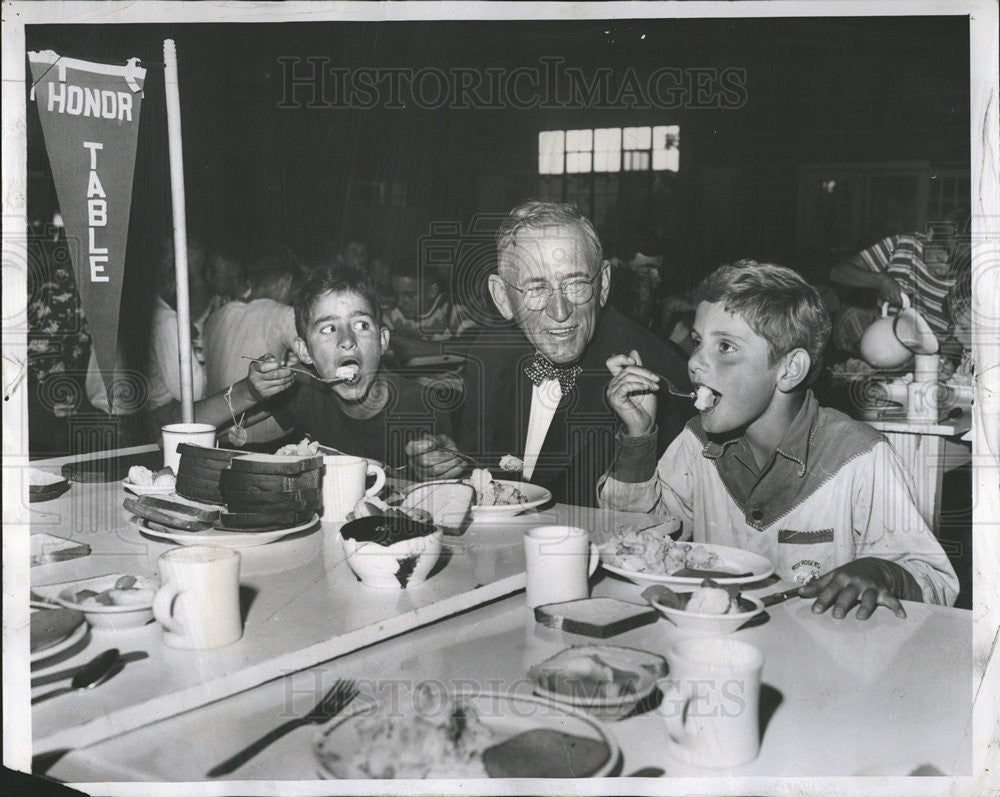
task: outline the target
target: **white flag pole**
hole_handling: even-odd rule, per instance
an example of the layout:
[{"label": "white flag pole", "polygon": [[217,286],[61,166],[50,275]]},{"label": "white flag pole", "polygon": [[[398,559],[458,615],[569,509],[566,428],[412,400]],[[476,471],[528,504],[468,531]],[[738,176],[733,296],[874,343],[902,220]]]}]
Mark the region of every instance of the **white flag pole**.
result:
[{"label": "white flag pole", "polygon": [[176,293],[182,418],[183,422],[190,423],[194,421],[193,381],[186,228],[186,222],[180,106],[175,42],[168,38],[163,44],[165,71],[165,85],[173,223],[173,234],[176,280]]}]

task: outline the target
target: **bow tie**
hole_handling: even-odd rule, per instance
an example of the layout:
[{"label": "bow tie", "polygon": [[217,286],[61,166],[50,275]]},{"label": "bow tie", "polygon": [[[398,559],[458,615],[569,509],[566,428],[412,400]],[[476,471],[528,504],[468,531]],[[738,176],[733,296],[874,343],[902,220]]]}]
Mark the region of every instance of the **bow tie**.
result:
[{"label": "bow tie", "polygon": [[558,381],[563,395],[567,395],[574,389],[577,378],[581,375],[583,370],[581,366],[577,365],[566,367],[555,366],[546,358],[540,354],[536,353],[530,362],[525,365],[524,372],[535,386],[539,386],[545,381],[554,379]]}]

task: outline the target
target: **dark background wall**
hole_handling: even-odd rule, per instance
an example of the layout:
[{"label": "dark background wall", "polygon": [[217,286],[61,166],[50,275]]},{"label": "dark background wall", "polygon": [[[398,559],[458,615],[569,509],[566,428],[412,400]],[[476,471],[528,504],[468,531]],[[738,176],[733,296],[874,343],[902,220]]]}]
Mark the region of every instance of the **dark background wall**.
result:
[{"label": "dark background wall", "polygon": [[[193,230],[211,238],[236,237],[253,246],[265,241],[285,243],[306,258],[318,258],[347,236],[367,238],[375,252],[391,260],[415,252],[415,241],[437,221],[469,223],[475,213],[500,213],[541,190],[537,169],[537,133],[543,129],[677,123],[681,129],[680,172],[622,185],[616,209],[596,221],[611,240],[624,224],[649,224],[666,238],[669,263],[680,272],[699,273],[730,256],[756,255],[788,262],[861,246],[899,226],[921,225],[967,194],[969,159],[968,23],[965,17],[932,18],[356,23],[30,27],[27,46],[91,60],[162,59],[162,39],[177,41],[184,136],[188,220]],[[509,99],[489,108],[419,107],[387,108],[384,93],[375,107],[364,109],[331,102],[333,79],[309,85],[302,77],[326,68],[541,69],[544,59],[557,59],[591,77],[604,67],[619,77],[630,67],[642,82],[661,66],[743,70],[745,90],[737,107],[707,108],[688,95],[667,108],[596,107],[597,102],[578,101],[565,108],[517,107]],[[147,77],[133,205],[130,261],[147,261],[150,248],[170,223],[162,70],[152,66]],[[43,218],[54,201],[36,114],[29,113],[30,211]],[[838,178],[837,196],[818,196],[813,182]],[[292,73],[300,82],[289,91]]]}]

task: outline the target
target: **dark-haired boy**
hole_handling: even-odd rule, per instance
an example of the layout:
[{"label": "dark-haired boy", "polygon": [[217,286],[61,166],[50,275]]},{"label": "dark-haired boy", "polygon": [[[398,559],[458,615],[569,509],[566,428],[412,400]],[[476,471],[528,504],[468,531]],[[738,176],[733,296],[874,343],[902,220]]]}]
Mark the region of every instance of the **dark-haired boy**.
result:
[{"label": "dark-haired boy", "polygon": [[687,366],[693,387],[706,396],[699,413],[655,463],[655,375],[643,368],[636,353],[609,358],[608,399],[624,424],[619,455],[597,487],[601,506],[669,514],[681,518],[695,542],[721,544],[757,552],[774,563],[778,576],[803,584],[800,595],[817,598],[812,611],[821,613],[831,606],[838,619],[859,602],[858,619],[866,619],[880,603],[905,617],[900,599],[952,604],[959,586],[953,568],[913,503],[909,476],[882,434],[834,410],[819,407],[809,388],[831,327],[818,293],[795,272],[784,267],[743,261],[717,269],[697,287],[693,353]]},{"label": "dark-haired boy", "polygon": [[[298,336],[293,343],[298,362],[325,379],[342,379],[330,385],[302,375],[291,384],[291,371],[271,355],[250,366],[250,377],[281,383],[277,390],[269,386],[271,415],[288,432],[308,436],[321,444],[349,454],[393,464],[405,463],[405,443],[439,431],[447,433],[447,418],[436,412],[421,386],[381,367],[381,358],[389,343],[389,330],[382,324],[380,303],[375,288],[363,272],[347,268],[322,268],[312,272],[297,289],[294,301],[295,323]],[[227,421],[231,411],[216,395],[196,405],[196,419],[219,425]],[[236,416],[264,399],[263,390],[234,390]],[[248,421],[254,424],[268,415],[259,414]]]}]

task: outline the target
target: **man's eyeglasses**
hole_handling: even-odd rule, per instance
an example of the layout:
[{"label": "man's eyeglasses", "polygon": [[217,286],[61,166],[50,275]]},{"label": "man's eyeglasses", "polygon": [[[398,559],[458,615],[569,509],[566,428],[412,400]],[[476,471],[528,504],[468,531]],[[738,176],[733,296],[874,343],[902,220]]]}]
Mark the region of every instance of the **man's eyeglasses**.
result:
[{"label": "man's eyeglasses", "polygon": [[[581,278],[568,280],[561,283],[558,289],[569,303],[576,305],[581,305],[587,303],[593,298],[596,288],[594,283],[600,276],[604,269],[600,268],[594,276],[588,279]],[[533,311],[539,311],[545,309],[551,300],[555,289],[548,285],[538,285],[527,288],[522,288],[509,282],[501,276],[501,280],[507,285],[521,294],[522,302],[526,309]]]}]

